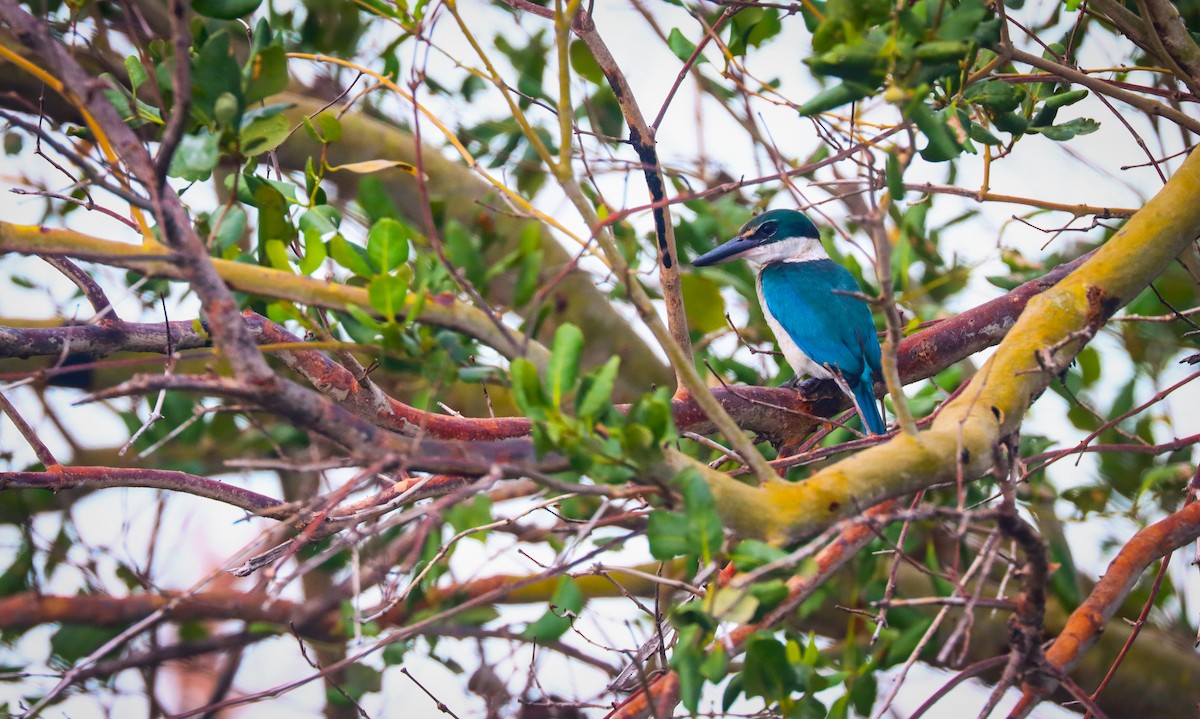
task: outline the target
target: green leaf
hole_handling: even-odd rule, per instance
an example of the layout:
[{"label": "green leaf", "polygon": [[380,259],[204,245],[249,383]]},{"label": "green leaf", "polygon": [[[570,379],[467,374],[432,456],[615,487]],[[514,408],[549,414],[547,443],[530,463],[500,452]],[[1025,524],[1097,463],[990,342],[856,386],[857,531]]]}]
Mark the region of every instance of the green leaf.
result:
[{"label": "green leaf", "polygon": [[744,684],[743,674],[739,672],[731,677],[722,695],[722,711],[729,712],[733,704],[743,692]]},{"label": "green leaf", "polygon": [[219,127],[223,129],[235,127],[240,120],[239,115],[239,103],[237,98],[230,92],[223,92],[217,97],[213,107],[213,115]]},{"label": "green leaf", "polygon": [[581,385],[581,390],[576,406],[576,415],[583,417],[594,417],[600,414],[603,409],[609,405],[620,363],[620,357],[613,355],[606,363]]},{"label": "green leaf", "polygon": [[383,182],[377,177],[369,176],[362,179],[359,186],[358,202],[369,220],[373,223],[385,217],[398,218],[399,214],[387,191]]},{"label": "green leaf", "polygon": [[321,135],[326,143],[334,143],[340,140],[343,134],[343,126],[340,120],[332,113],[326,112],[318,115],[317,120]]},{"label": "green leaf", "polygon": [[408,290],[408,278],[397,274],[388,273],[378,275],[370,280],[368,287],[368,297],[372,307],[384,317],[389,320],[393,320],[403,313]]},{"label": "green leaf", "polygon": [[[458,532],[463,532],[492,522],[492,500],[485,494],[476,494],[473,500],[456,504],[443,514],[443,518]],[[466,536],[484,542],[488,538],[485,532],[475,532]]]},{"label": "green leaf", "polygon": [[254,192],[255,204],[259,211],[257,235],[260,247],[265,247],[266,242],[273,239],[288,242],[296,236],[296,232],[288,216],[287,209],[287,202],[281,193],[271,185],[264,183],[258,186]]},{"label": "green leaf", "polygon": [[239,142],[241,151],[244,156],[250,157],[267,152],[276,148],[286,140],[291,131],[291,126],[286,117],[280,114],[275,114],[264,117],[259,117],[244,127],[239,134]]},{"label": "green leaf", "polygon": [[706,563],[719,551],[724,538],[723,527],[715,508],[715,502],[706,482],[694,469],[681,472],[674,482],[681,490],[684,501],[684,510],[683,514],[658,510],[652,512],[648,520],[647,532],[651,553],[656,559],[665,560],[683,554],[698,557]]},{"label": "green leaf", "polygon": [[397,666],[403,664],[406,653],[411,647],[411,643],[404,641],[395,641],[387,644],[381,653],[381,658],[385,666]]},{"label": "green leaf", "polygon": [[721,591],[712,593],[711,612],[723,622],[728,622],[736,624],[744,624],[751,621],[759,610],[760,604],[757,598],[749,593],[733,590],[731,591]]},{"label": "green leaf", "polygon": [[1101,377],[1101,361],[1099,353],[1094,348],[1089,346],[1084,348],[1077,356],[1076,358],[1082,378],[1082,382],[1085,387],[1093,384]]},{"label": "green leaf", "polygon": [[70,624],[63,624],[50,638],[51,653],[54,658],[54,663],[60,666],[71,666],[80,659],[89,655],[122,632],[123,626],[108,626],[98,627]]},{"label": "green leaf", "polygon": [[927,63],[951,63],[965,61],[973,46],[970,42],[958,40],[942,40],[923,43],[915,49],[914,55],[917,59]]},{"label": "green leaf", "polygon": [[14,132],[6,132],[3,137],[3,147],[4,151],[7,156],[14,156],[20,154],[23,148],[24,141],[22,136]]},{"label": "green leaf", "polygon": [[279,270],[291,272],[289,257],[287,253],[287,245],[284,241],[277,239],[268,239],[263,245],[266,256],[271,267]]},{"label": "green leaf", "polygon": [[219,135],[212,133],[205,128],[200,128],[196,134],[187,134],[182,137],[172,157],[168,172],[169,176],[179,178],[189,182],[203,181],[209,178],[219,159]]},{"label": "green leaf", "polygon": [[583,608],[583,596],[573,578],[562,576],[559,580],[551,599],[548,611],[541,617],[527,627],[522,634],[524,638],[534,640],[541,643],[556,641],[570,628],[573,616],[577,615]]},{"label": "green leaf", "polygon": [[981,105],[995,112],[1010,112],[1015,110],[1021,105],[1026,95],[1025,91],[1018,86],[1001,80],[992,79],[976,83],[970,86],[964,91],[963,96],[966,101]]},{"label": "green leaf", "polygon": [[247,223],[247,215],[240,205],[235,204],[230,206],[227,211],[217,211],[212,214],[220,220],[213,235],[213,249],[219,254],[239,241],[245,231]]},{"label": "green leaf", "polygon": [[646,532],[650,550],[653,557],[658,560],[663,561],[669,560],[681,555],[688,554],[691,546],[687,536],[688,528],[688,521],[683,515],[663,510],[654,510],[648,518]]},{"label": "green leaf", "polygon": [[1078,136],[1092,133],[1099,129],[1100,125],[1097,121],[1087,118],[1078,118],[1068,122],[1048,127],[1040,127],[1032,126],[1028,128],[1029,132],[1039,133],[1051,140],[1058,141],[1066,141]]},{"label": "green leaf", "polygon": [[1027,131],[1029,123],[1025,117],[1015,112],[1005,112],[997,114],[993,119],[995,125],[1000,131],[1008,132],[1016,136],[1024,133]]},{"label": "green leaf", "polygon": [[283,47],[276,43],[261,50],[248,65],[245,86],[245,101],[246,105],[261,101],[286,89],[289,80],[287,69],[287,57]]},{"label": "green leaf", "polygon": [[847,81],[823,90],[797,109],[800,116],[805,117],[826,112],[856,101],[863,99],[875,91],[876,87],[854,82]]},{"label": "green leaf", "polygon": [[602,86],[596,90],[581,110],[586,112],[596,131],[608,138],[619,138],[625,136],[625,119],[617,97],[610,87]]},{"label": "green leaf", "polygon": [[[449,220],[444,225],[442,232],[443,245],[448,259],[453,266],[460,269],[471,282],[482,290],[486,289],[491,277],[510,268],[503,259],[500,263],[489,263],[485,262],[481,239],[470,232],[457,220]],[[507,257],[515,258],[515,254],[511,254]]]},{"label": "green leaf", "polygon": [[1056,109],[1070,105],[1080,101],[1087,97],[1089,93],[1087,89],[1077,89],[1079,90],[1068,91],[1056,94],[1046,99],[1042,107],[1052,109]]},{"label": "green leaf", "polygon": [[937,29],[937,39],[942,40],[961,40],[972,37],[987,16],[988,10],[981,0],[963,0],[958,6],[942,15],[942,20]]},{"label": "green leaf", "polygon": [[341,222],[341,213],[334,207],[330,205],[317,205],[301,214],[298,224],[301,230],[313,229],[321,236],[329,235],[337,232]]},{"label": "green leaf", "polygon": [[351,707],[367,693],[380,692],[382,685],[382,673],[378,669],[359,663],[349,665],[341,675],[338,687],[327,689],[326,696],[328,703],[336,706]]},{"label": "green leaf", "polygon": [[786,700],[800,686],[799,679],[794,668],[788,659],[784,645],[766,632],[760,632],[753,635],[747,642],[744,664],[741,674],[743,678],[743,690],[747,696],[759,696],[770,702]]},{"label": "green leaf", "polygon": [[336,234],[329,242],[329,256],[339,265],[349,270],[360,277],[373,277],[376,273],[368,259],[366,250],[360,246],[349,242],[340,234]]},{"label": "green leaf", "polygon": [[787,552],[779,548],[761,541],[752,539],[739,542],[733,551],[730,557],[739,571],[751,571],[769,563],[780,560],[787,556]]},{"label": "green leaf", "polygon": [[542,415],[547,402],[536,367],[533,363],[523,358],[515,358],[510,365],[510,379],[512,387],[514,401],[525,416],[532,418]]},{"label": "green leaf", "polygon": [[136,97],[139,87],[149,79],[148,74],[139,57],[135,55],[126,56],[124,63],[129,79],[131,94]]},{"label": "green leaf", "polygon": [[[696,50],[696,45],[686,38],[678,28],[672,28],[667,39],[668,46],[680,61],[687,61],[693,54]],[[702,53],[697,59],[695,63],[697,65],[707,62],[707,60]]]},{"label": "green leaf", "polygon": [[690,625],[680,629],[678,640],[668,663],[675,670],[679,679],[680,691],[680,700],[692,715],[697,712],[704,681],[700,671],[703,654],[699,645],[702,638],[700,626]]},{"label": "green leaf", "polygon": [[192,83],[191,88],[193,109],[205,118],[216,119],[215,106],[218,98],[227,93],[236,99],[240,110],[242,94],[240,69],[232,51],[229,33],[222,30],[211,35],[194,58],[192,62]]},{"label": "green leaf", "polygon": [[242,17],[256,10],[261,3],[261,0],[193,0],[192,8],[198,15],[224,20],[234,20]]},{"label": "green leaf", "polygon": [[106,73],[100,76],[107,84],[115,85],[121,89],[107,87],[103,88],[103,94],[117,112],[122,121],[135,128],[144,125],[146,121],[135,113],[126,95],[127,91],[110,75]]},{"label": "green leaf", "polygon": [[730,24],[730,38],[728,44],[729,52],[735,56],[744,56],[750,47],[760,47],[768,41],[780,35],[782,28],[778,10],[746,7],[732,17]]},{"label": "green leaf", "polygon": [[[12,558],[12,563],[8,565],[0,575],[0,597],[7,597],[26,590],[34,576],[34,551],[30,545],[22,543],[18,549],[8,556]],[[9,551],[14,551],[10,547]]]},{"label": "green leaf", "polygon": [[897,151],[893,150],[888,154],[885,166],[885,176],[886,182],[889,192],[894,199],[898,200],[904,197],[905,190],[903,182],[903,174]]},{"label": "green leaf", "polygon": [[406,262],[409,254],[409,244],[412,234],[408,227],[397,220],[389,218],[384,218],[375,223],[369,231],[367,242],[367,254],[376,271],[387,272]]},{"label": "green leaf", "polygon": [[825,719],[827,715],[827,711],[824,705],[814,697],[810,696],[805,696],[788,714],[788,719]]},{"label": "green leaf", "polygon": [[715,503],[707,484],[693,469],[682,473],[676,481],[684,485],[683,489],[688,536],[692,546],[692,553],[697,555],[706,563],[719,553],[724,537],[723,526],[715,508]]},{"label": "green leaf", "polygon": [[853,704],[855,712],[861,716],[869,716],[878,695],[878,685],[874,674],[870,672],[857,677],[853,682],[850,688],[850,699]]},{"label": "green leaf", "polygon": [[714,684],[718,683],[726,676],[729,666],[729,658],[722,644],[717,643],[709,653],[700,666],[700,672],[703,677]]},{"label": "green leaf", "polygon": [[357,305],[350,304],[345,307],[345,313],[338,313],[342,329],[356,342],[363,344],[371,344],[376,338],[382,331],[386,324],[379,321]]},{"label": "green leaf", "polygon": [[303,230],[304,254],[299,263],[299,272],[304,275],[310,275],[319,268],[326,258],[327,254],[325,243],[321,238],[321,233],[314,228],[310,227]]},{"label": "green leaf", "polygon": [[539,286],[539,279],[543,256],[543,251],[539,249],[522,257],[514,292],[513,307],[519,307],[529,302]]},{"label": "green leaf", "polygon": [[556,330],[550,360],[548,364],[546,381],[551,394],[551,405],[557,408],[561,408],[563,398],[574,388],[579,369],[579,361],[583,345],[583,334],[574,324],[564,323]]},{"label": "green leaf", "polygon": [[237,200],[253,207],[257,207],[254,194],[260,186],[265,185],[272,187],[287,201],[295,202],[297,195],[297,186],[288,182],[260,177],[250,174],[238,176],[232,173],[225,178],[225,185],[227,189],[233,189],[234,181],[237,180]]},{"label": "green leaf", "polygon": [[971,122],[968,129],[968,135],[970,139],[983,144],[995,146],[1003,144],[1000,139],[980,125],[974,122]]},{"label": "green leaf", "polygon": [[877,87],[882,80],[887,66],[887,61],[881,42],[857,42],[840,44],[827,52],[806,58],[802,61],[818,75],[837,77],[848,82],[860,83]]},{"label": "green leaf", "polygon": [[583,41],[574,39],[569,46],[569,58],[571,66],[577,74],[598,85],[604,82],[603,71],[595,59],[591,51]]},{"label": "green leaf", "polygon": [[720,285],[707,276],[699,274],[681,274],[680,280],[688,324],[691,329],[702,334],[706,334],[722,329],[726,326],[726,305],[720,290]]},{"label": "green leaf", "polygon": [[753,584],[748,590],[748,594],[759,602],[760,607],[759,612],[768,611],[783,602],[790,594],[787,584],[782,580],[777,579]]},{"label": "green leaf", "polygon": [[906,114],[917,126],[928,142],[920,152],[923,159],[930,162],[942,162],[954,159],[962,153],[962,147],[956,139],[940,113],[935,113],[931,107],[921,100],[917,100],[907,105]]},{"label": "green leaf", "polygon": [[1088,485],[1071,487],[1063,491],[1060,495],[1062,499],[1075,506],[1084,519],[1090,513],[1104,511],[1107,505],[1112,492],[1110,487],[1102,485]]}]

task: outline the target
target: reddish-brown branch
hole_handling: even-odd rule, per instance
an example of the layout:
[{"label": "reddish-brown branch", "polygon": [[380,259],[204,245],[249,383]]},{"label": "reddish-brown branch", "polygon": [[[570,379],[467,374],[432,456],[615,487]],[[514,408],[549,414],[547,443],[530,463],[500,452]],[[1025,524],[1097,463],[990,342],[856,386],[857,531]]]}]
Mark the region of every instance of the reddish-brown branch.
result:
[{"label": "reddish-brown branch", "polygon": [[[1045,653],[1046,665],[1058,674],[1068,675],[1098,638],[1100,634],[1149,565],[1175,549],[1200,538],[1200,503],[1192,503],[1135,534],[1118,553],[1085,601],[1070,615],[1063,629]],[[1010,716],[1024,717],[1048,694],[1057,687],[1057,677],[1044,677],[1037,683],[1024,683],[1022,698]]]},{"label": "reddish-brown branch", "polygon": [[[1107,686],[1125,659],[1142,630],[1157,599],[1167,572],[1172,554],[1168,553],[1162,561],[1148,596],[1141,612],[1135,622],[1129,636],[1107,672],[1094,692],[1090,695],[1090,699],[1094,701]],[[1090,712],[1084,719],[1091,719]]]},{"label": "reddish-brown branch", "polygon": [[[302,375],[317,389],[348,410],[384,428],[411,435],[419,431],[441,439],[454,440],[495,440],[529,435],[530,424],[527,419],[519,417],[481,418],[463,418],[424,411],[406,404],[386,394],[376,384],[360,382],[348,369],[316,350],[289,350],[275,352],[292,369]],[[281,326],[249,310],[244,315],[248,325],[260,343],[298,343],[303,341]]]},{"label": "reddish-brown branch", "polygon": [[[761,629],[775,626],[793,613],[796,608],[875,536],[877,531],[876,522],[882,521],[896,509],[897,505],[893,499],[869,509],[862,518],[848,521],[848,526],[813,557],[813,572],[795,576],[787,581],[789,596],[784,602],[759,622],[740,625],[731,631],[724,643],[732,652],[740,651],[747,639]],[[607,715],[605,719],[630,719],[647,716],[670,716],[679,700],[679,678],[674,670],[660,675]]]},{"label": "reddish-brown branch", "polygon": [[1200,443],[1200,434],[1195,434],[1158,444],[1153,445],[1126,443],[1128,444],[1096,444],[1084,446],[1079,445],[1065,449],[1042,453],[1025,458],[1026,465],[1031,465],[1030,472],[1037,471],[1045,467],[1045,465],[1032,467],[1035,463],[1050,459],[1055,459],[1073,454],[1090,453],[1124,453],[1154,455],[1172,453],[1184,448]]},{"label": "reddish-brown branch", "polygon": [[262,621],[286,626],[293,613],[300,606],[292,602],[256,592],[216,591],[181,596],[166,592],[154,594],[136,594],[120,597],[95,594],[67,596],[50,595],[29,591],[0,599],[0,622],[5,629],[24,630],[50,623],[62,623],[92,626],[118,626],[131,624],[167,607],[174,598],[178,600],[168,616],[173,621],[222,620]]},{"label": "reddish-brown branch", "polygon": [[1018,515],[1010,494],[1006,496],[1006,502],[998,518],[998,526],[1005,536],[1012,538],[1022,549],[1025,559],[1021,577],[1021,590],[1015,599],[1016,610],[1009,619],[1009,654],[1004,674],[995,687],[981,714],[985,716],[997,705],[1006,690],[1020,678],[1027,682],[1039,680],[1043,670],[1041,645],[1044,626],[1047,578],[1049,571],[1047,548],[1042,538],[1032,526]]},{"label": "reddish-brown branch", "polygon": [[100,322],[110,322],[117,319],[111,304],[104,291],[96,281],[71,260],[65,257],[45,256],[43,260],[57,269],[74,283],[84,295],[97,314],[105,317]]},{"label": "reddish-brown branch", "polygon": [[34,488],[55,491],[80,488],[138,487],[166,490],[203,497],[234,506],[267,518],[284,519],[294,512],[280,500],[216,480],[179,471],[138,468],[123,468],[88,466],[70,466],[44,472],[0,472],[0,491],[17,488],[26,489]]},{"label": "reddish-brown branch", "polygon": [[483,442],[467,442],[425,437],[416,439],[400,436],[377,427],[320,396],[280,377],[269,387],[255,386],[229,378],[191,375],[139,375],[116,387],[103,390],[90,396],[87,401],[148,394],[163,389],[226,397],[256,404],[265,410],[344,447],[356,461],[366,464],[384,461],[386,465],[459,476],[479,476],[499,467],[503,476],[520,475],[523,467],[534,467],[547,472],[559,471],[567,466],[565,459],[552,453],[538,458],[530,441],[524,438]]},{"label": "reddish-brown branch", "polygon": [[[45,467],[49,468],[58,466],[58,462],[30,425],[25,420],[4,394],[0,392],[0,414],[7,415],[33,450],[35,454]],[[0,484],[0,490],[4,486]]]},{"label": "reddish-brown branch", "polygon": [[0,357],[58,356],[65,350],[75,354],[99,357],[118,352],[148,352],[165,353],[169,345],[174,351],[201,348],[211,345],[211,337],[202,331],[200,323],[195,320],[143,323],[116,321],[103,324],[67,324],[60,327],[45,327],[25,328],[0,326]]},{"label": "reddish-brown branch", "polygon": [[[527,436],[529,424],[524,418],[462,418],[421,411],[375,390],[365,391],[350,372],[315,350],[285,350],[281,358],[346,409],[376,425],[398,431],[422,428],[431,437],[449,440],[494,440]],[[902,341],[898,350],[901,378],[906,384],[926,378],[1001,340],[1032,297],[1052,286],[1089,256],[1085,255],[1003,295],[949,319],[942,320]],[[713,389],[713,394],[742,427],[776,443],[808,434],[818,422],[848,407],[844,395],[830,382],[808,381],[799,390],[768,387],[726,387]],[[110,327],[79,326],[29,329],[0,327],[0,356],[23,356],[60,353],[68,340],[73,351],[104,355],[118,350],[166,352],[167,342],[163,323],[115,323]],[[701,408],[685,394],[673,402],[676,425],[684,430],[704,433],[713,430]],[[299,338],[258,315],[247,313],[243,320],[259,343],[298,342]],[[170,322],[171,346],[182,349],[204,346],[205,338],[192,321]]]}]

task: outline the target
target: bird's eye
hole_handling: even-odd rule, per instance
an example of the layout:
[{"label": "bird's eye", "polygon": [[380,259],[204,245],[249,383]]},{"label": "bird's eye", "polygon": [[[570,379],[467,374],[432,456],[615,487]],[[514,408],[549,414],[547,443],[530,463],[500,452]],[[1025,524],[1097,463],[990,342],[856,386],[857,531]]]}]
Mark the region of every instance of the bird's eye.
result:
[{"label": "bird's eye", "polygon": [[765,222],[758,228],[757,235],[762,238],[765,239],[773,237],[776,233],[778,228],[777,223],[773,221]]}]

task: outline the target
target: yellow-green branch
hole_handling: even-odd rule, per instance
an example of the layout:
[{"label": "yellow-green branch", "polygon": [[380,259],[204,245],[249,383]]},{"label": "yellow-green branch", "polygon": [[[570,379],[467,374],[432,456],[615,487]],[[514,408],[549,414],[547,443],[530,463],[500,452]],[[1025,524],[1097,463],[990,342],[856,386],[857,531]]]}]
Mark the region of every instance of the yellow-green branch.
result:
[{"label": "yellow-green branch", "polygon": [[[168,256],[151,248],[106,240],[74,231],[0,222],[0,253],[13,252],[32,255],[61,254],[134,270],[149,276],[182,279],[182,273]],[[340,311],[352,304],[374,314],[366,289],[325,281],[261,266],[213,258],[213,264],[221,278],[234,290]],[[415,319],[420,322],[451,329],[476,338],[508,357],[525,356],[541,368],[545,367],[550,354],[545,347],[531,339],[524,348],[503,336],[481,310],[454,300],[426,298]],[[410,295],[406,301],[406,308],[420,299]]]},{"label": "yellow-green branch", "polygon": [[816,532],[840,518],[858,512],[882,500],[954,480],[958,474],[974,478],[991,467],[993,451],[1000,439],[1018,430],[1031,403],[1110,316],[1156,278],[1182,250],[1200,234],[1200,152],[1193,152],[1159,193],[1086,262],[1051,289],[1033,298],[995,353],[959,395],[944,408],[929,429],[914,436],[901,435],[818,472],[804,482],[791,484],[776,482],[755,488],[678,455],[667,458],[679,467],[693,466],[706,476],[726,524],[744,534],[779,541]]}]

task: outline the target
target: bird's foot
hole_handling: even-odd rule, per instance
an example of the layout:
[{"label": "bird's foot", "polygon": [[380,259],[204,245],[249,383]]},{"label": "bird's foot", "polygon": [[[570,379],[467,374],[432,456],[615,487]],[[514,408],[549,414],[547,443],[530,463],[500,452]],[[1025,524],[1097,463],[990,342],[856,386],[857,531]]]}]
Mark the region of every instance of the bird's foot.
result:
[{"label": "bird's foot", "polygon": [[781,384],[781,387],[798,390],[799,386],[804,379],[804,377],[800,375],[794,375],[794,376]]}]

